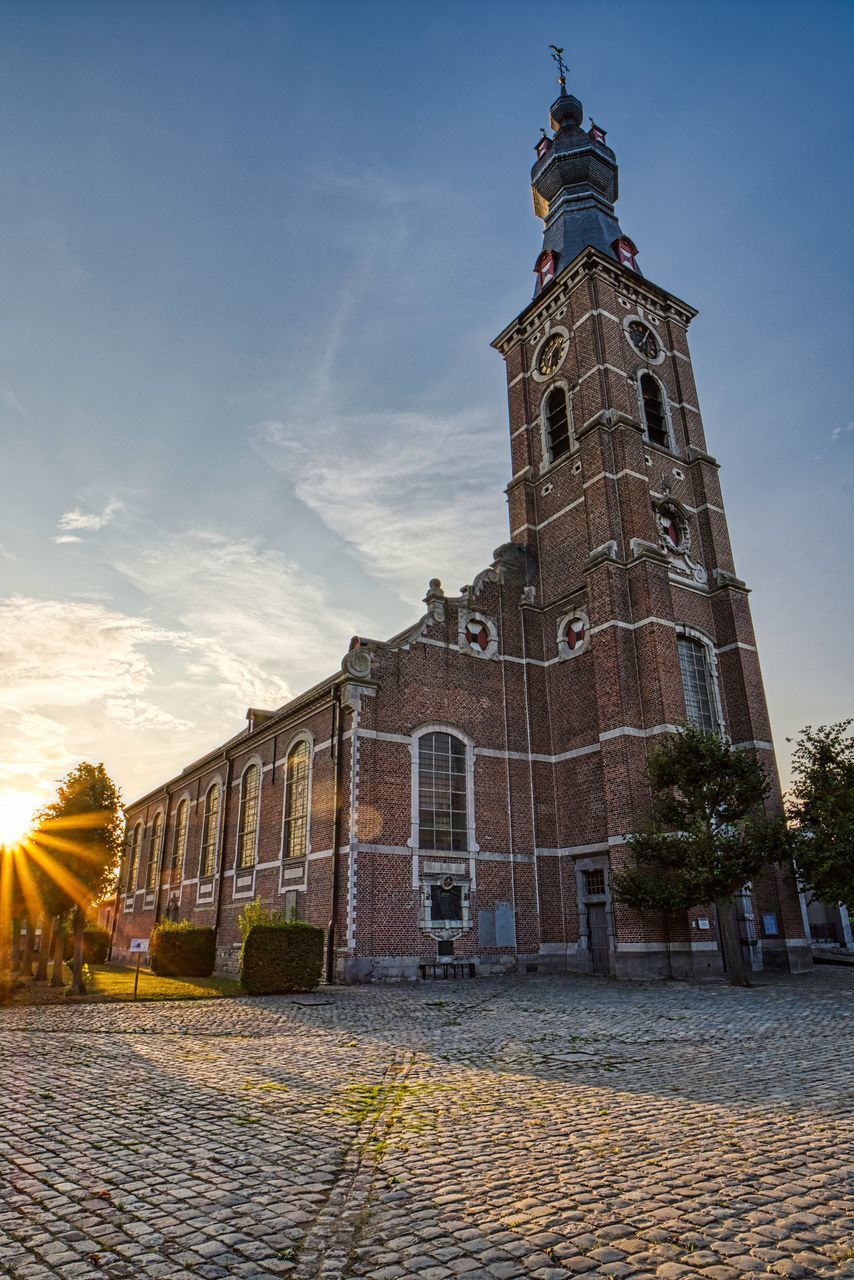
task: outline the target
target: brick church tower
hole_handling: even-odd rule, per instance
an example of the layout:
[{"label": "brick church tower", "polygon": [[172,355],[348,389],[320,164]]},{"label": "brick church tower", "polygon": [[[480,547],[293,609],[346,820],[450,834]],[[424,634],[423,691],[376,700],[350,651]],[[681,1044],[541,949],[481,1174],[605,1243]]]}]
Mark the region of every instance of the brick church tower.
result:
[{"label": "brick church tower", "polygon": [[[645,763],[649,746],[687,720],[726,735],[776,769],[746,587],[735,572],[715,459],[707,449],[686,338],[695,310],[642,275],[635,246],[616,221],[617,164],[602,127],[582,128],[582,105],[562,83],[531,174],[535,211],[545,224],[534,299],[493,342],[507,364],[512,472],[507,488],[511,539],[457,596],[430,581],[422,618],[388,641],[355,636],[338,672],[276,711],[249,710],[246,729],[128,808],[128,846],[121,874],[115,954],[165,915],[215,927],[221,968],[236,963],[239,913],[253,897],[325,928],[329,975],[351,981],[416,978],[453,964],[475,974],[570,970],[632,977],[717,975],[723,970],[714,911],[702,906],[675,922],[622,907],[611,899],[611,876],[650,805]],[[748,962],[798,969],[811,964],[793,875],[782,869],[769,872],[740,895],[741,931]]]}]

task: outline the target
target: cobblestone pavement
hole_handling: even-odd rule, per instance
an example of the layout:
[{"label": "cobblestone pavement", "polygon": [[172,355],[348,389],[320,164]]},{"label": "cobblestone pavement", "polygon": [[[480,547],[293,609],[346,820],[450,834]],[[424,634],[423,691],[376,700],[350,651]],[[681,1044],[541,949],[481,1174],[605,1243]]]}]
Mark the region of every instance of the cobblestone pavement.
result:
[{"label": "cobblestone pavement", "polygon": [[749,992],[720,986],[636,985],[573,977],[420,984],[416,987],[329,989],[311,996],[184,1003],[0,1010],[0,1050],[5,1096],[0,1128],[3,1189],[0,1210],[0,1275],[21,1279],[343,1277],[496,1280],[590,1277],[729,1280],[854,1274],[851,1202],[844,1199],[852,1165],[849,1059],[854,983],[846,971],[824,968],[804,977],[769,980]]}]

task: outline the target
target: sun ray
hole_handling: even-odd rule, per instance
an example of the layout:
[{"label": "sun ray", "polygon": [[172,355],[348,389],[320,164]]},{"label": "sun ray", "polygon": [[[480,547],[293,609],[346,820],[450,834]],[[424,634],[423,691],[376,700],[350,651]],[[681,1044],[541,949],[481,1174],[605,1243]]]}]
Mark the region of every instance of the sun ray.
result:
[{"label": "sun ray", "polygon": [[26,843],[27,850],[42,869],[53,881],[61,889],[73,900],[76,905],[87,908],[91,900],[91,894],[85,884],[47,852],[41,849],[35,840],[29,839]]}]

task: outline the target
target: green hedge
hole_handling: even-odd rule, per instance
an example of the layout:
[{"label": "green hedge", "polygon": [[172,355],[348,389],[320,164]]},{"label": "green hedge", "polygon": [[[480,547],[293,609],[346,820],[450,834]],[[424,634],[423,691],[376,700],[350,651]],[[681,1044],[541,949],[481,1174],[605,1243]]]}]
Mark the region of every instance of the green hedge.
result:
[{"label": "green hedge", "polygon": [[312,990],[318,986],[322,974],[324,951],[324,931],[318,927],[302,921],[293,921],[285,923],[252,925],[245,938],[241,954],[241,980],[246,991],[252,995],[259,995]]},{"label": "green hedge", "polygon": [[160,976],[191,977],[206,977],[212,974],[216,959],[216,931],[211,927],[199,927],[188,923],[163,922],[154,927],[150,942],[150,964],[154,973]]}]

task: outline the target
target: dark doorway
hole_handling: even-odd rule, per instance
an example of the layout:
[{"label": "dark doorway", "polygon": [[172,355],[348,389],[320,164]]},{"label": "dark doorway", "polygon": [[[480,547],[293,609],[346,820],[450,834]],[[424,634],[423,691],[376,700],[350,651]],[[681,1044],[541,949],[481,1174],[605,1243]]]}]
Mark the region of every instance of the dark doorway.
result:
[{"label": "dark doorway", "polygon": [[592,973],[610,974],[609,939],[605,904],[588,903],[587,910],[589,945],[592,962]]}]

